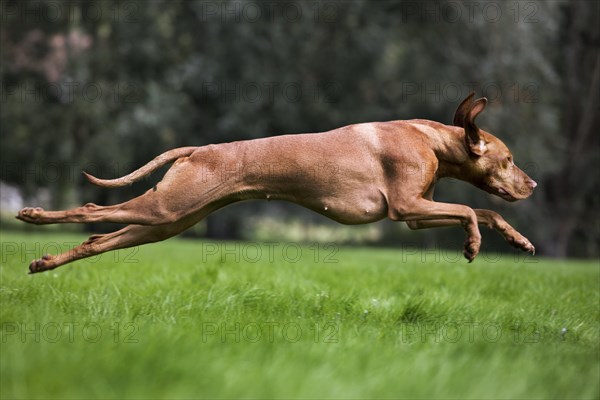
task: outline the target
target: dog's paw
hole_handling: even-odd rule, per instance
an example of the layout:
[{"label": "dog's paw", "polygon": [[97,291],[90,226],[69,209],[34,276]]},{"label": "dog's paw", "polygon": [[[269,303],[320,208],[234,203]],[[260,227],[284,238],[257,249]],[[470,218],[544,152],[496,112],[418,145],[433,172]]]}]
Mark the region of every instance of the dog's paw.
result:
[{"label": "dog's paw", "polygon": [[535,248],[529,240],[518,232],[514,231],[506,236],[506,240],[513,246],[522,250],[530,253],[535,254]]},{"label": "dog's paw", "polygon": [[38,223],[40,217],[44,211],[45,210],[39,207],[34,208],[30,207],[28,207],[20,210],[16,218],[22,221],[30,223]]},{"label": "dog's paw", "polygon": [[29,274],[32,274],[42,272],[53,268],[51,266],[51,261],[53,257],[50,255],[44,255],[41,259],[35,260],[30,263],[29,268]]},{"label": "dog's paw", "polygon": [[473,261],[478,254],[480,249],[481,241],[481,239],[475,238],[467,238],[464,245],[463,254],[465,257],[469,262],[469,263]]}]

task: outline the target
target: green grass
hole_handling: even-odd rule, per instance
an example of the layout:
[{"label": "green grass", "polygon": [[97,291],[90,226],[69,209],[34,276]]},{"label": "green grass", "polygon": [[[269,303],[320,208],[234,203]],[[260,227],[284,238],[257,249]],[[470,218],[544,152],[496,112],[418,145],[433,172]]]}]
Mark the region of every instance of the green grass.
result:
[{"label": "green grass", "polygon": [[325,247],[302,247],[300,256],[296,245],[260,246],[241,243],[207,243],[177,240],[106,254],[92,261],[81,261],[50,272],[31,276],[26,274],[29,260],[86,238],[81,235],[3,233],[1,237],[1,386],[1,398],[318,398],[554,398],[598,398],[600,394],[599,341],[600,268],[597,262],[545,260],[512,255],[480,257],[470,265],[453,253]]}]

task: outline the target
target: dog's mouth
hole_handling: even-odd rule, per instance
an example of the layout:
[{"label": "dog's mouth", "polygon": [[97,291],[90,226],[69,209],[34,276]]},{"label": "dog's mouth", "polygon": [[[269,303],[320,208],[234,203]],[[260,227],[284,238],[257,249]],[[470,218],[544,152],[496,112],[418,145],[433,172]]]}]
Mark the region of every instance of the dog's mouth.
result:
[{"label": "dog's mouth", "polygon": [[513,202],[518,200],[515,196],[511,194],[503,188],[502,187],[498,187],[496,190],[496,194],[505,200]]},{"label": "dog's mouth", "polygon": [[489,193],[496,195],[507,201],[512,202],[519,200],[519,199],[509,192],[504,188],[499,186],[497,187],[485,184],[485,190]]}]

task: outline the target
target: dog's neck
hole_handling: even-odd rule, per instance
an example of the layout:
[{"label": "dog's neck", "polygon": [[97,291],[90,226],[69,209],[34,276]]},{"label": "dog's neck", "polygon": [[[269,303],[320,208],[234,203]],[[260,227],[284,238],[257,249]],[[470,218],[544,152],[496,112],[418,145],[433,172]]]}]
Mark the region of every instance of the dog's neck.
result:
[{"label": "dog's neck", "polygon": [[470,159],[465,144],[465,138],[464,129],[458,127],[449,126],[444,131],[444,136],[439,146],[435,151],[439,163],[438,174],[440,178],[446,177],[465,180],[465,165]]},{"label": "dog's neck", "polygon": [[[438,169],[436,175],[437,179],[444,178],[453,178],[461,180],[465,180],[465,165],[470,159],[465,143],[465,133],[463,128],[444,124],[438,122],[427,120],[411,120],[410,122],[419,125],[418,129],[429,137],[431,144],[430,144],[438,160]],[[422,129],[423,125],[433,129]]]}]

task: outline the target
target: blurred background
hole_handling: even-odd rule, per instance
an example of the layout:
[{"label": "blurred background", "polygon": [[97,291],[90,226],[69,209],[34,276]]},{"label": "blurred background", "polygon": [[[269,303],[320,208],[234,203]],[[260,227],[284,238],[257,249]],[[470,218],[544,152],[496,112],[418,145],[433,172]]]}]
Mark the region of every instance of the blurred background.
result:
[{"label": "blurred background", "polygon": [[[140,194],[160,178],[160,173],[130,187],[110,190],[93,187],[82,178],[82,169],[105,179],[124,175],[168,149],[180,146],[194,146],[289,133],[319,132],[358,122],[424,118],[450,123],[457,104],[472,90],[489,99],[488,107],[478,119],[479,126],[497,135],[512,149],[517,163],[540,184],[531,199],[510,204],[459,181],[441,181],[434,199],[496,210],[535,244],[540,254],[556,257],[598,257],[600,252],[600,173],[600,3],[589,1],[322,1],[261,2],[253,1],[72,1],[1,1],[1,65],[0,176],[2,229],[34,229],[13,219],[16,211],[24,205],[63,209],[89,202],[112,205]],[[464,234],[457,228],[411,232],[404,224],[387,221],[358,227],[342,226],[294,205],[278,202],[247,202],[224,208],[187,232],[187,236],[223,239],[319,241],[340,243],[460,249]],[[498,234],[484,230],[484,251],[511,251]],[[68,228],[102,231],[116,227],[97,225]]]}]

